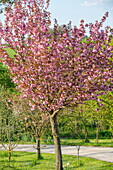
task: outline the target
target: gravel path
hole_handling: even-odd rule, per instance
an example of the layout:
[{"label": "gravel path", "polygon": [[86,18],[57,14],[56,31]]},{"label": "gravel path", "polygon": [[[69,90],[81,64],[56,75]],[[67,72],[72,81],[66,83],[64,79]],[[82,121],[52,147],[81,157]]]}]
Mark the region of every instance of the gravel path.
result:
[{"label": "gravel path", "polygon": [[[81,146],[80,148],[79,155],[82,156],[87,157],[91,157],[96,159],[105,161],[109,162],[113,162],[113,148],[111,147],[99,147],[87,146],[89,147],[85,146]],[[62,154],[69,155],[77,155],[77,150],[76,146],[62,146]],[[15,151],[23,151],[32,152],[36,152],[36,149],[34,149],[33,145],[27,144],[28,145],[24,144],[26,145],[19,144],[14,150]],[[41,145],[41,153],[50,153],[54,154],[55,152],[54,145]],[[2,148],[0,148],[0,150],[5,150]]]}]

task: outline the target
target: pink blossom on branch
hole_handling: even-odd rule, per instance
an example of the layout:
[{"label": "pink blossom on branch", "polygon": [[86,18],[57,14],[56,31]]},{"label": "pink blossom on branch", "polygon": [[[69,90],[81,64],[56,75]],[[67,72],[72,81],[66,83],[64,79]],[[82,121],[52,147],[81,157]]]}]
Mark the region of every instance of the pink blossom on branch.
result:
[{"label": "pink blossom on branch", "polygon": [[[112,90],[112,84],[106,82],[111,81],[113,77],[112,70],[112,61],[108,59],[111,58],[113,54],[113,46],[110,45],[111,40],[109,36],[109,27],[104,30],[101,30],[102,25],[108,16],[108,13],[105,14],[100,22],[96,21],[96,23],[84,24],[84,20],[81,20],[79,29],[75,26],[71,29],[71,23],[66,27],[63,28],[63,33],[58,31],[59,27],[57,21],[55,21],[54,30],[53,36],[49,33],[50,25],[50,13],[46,10],[48,9],[49,1],[44,6],[44,1],[40,0],[38,4],[36,1],[17,0],[14,6],[10,6],[10,7],[6,9],[6,14],[5,25],[0,24],[0,38],[3,38],[5,42],[9,47],[15,51],[16,55],[14,57],[10,58],[6,51],[1,48],[0,49],[1,57],[2,62],[7,65],[10,71],[11,76],[14,82],[18,84],[18,88],[21,92],[23,98],[27,98],[28,95],[32,102],[32,110],[35,109],[36,104],[39,108],[49,112],[57,110],[65,106],[77,105],[85,100],[96,99],[98,95],[105,93],[110,90]],[[86,27],[90,27],[89,28],[90,37],[86,38]],[[72,31],[70,36],[70,29]]]}]

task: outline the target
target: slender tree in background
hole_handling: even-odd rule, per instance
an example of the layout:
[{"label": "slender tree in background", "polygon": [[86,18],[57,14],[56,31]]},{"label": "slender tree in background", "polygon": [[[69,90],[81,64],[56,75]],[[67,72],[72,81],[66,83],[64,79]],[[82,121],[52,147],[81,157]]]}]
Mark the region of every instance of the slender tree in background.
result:
[{"label": "slender tree in background", "polygon": [[25,99],[21,99],[18,95],[18,100],[17,98],[17,94],[14,98],[14,94],[13,97],[13,107],[14,113],[15,111],[17,115],[18,113],[19,119],[19,120],[24,128],[25,128],[25,131],[30,132],[31,135],[35,137],[36,141],[36,148],[34,145],[34,147],[37,151],[37,160],[41,158],[41,153],[40,148],[41,148],[40,144],[40,140],[42,133],[48,122],[49,118],[47,114],[45,113],[39,112],[41,111],[37,109],[39,108],[34,108],[36,109],[32,111],[29,104],[28,105],[28,101]]},{"label": "slender tree in background", "polygon": [[[0,143],[5,150],[8,151],[8,159],[10,162],[11,156],[11,151],[13,151],[16,147],[18,144],[21,134],[21,133],[23,130],[19,122],[19,115],[16,115],[12,110],[10,107],[10,103],[7,100],[7,99],[4,94],[5,94],[5,90],[3,86],[0,86]],[[7,146],[6,144],[7,142]]]},{"label": "slender tree in background", "polygon": [[[113,85],[111,84],[113,76],[112,72],[113,67],[112,56],[113,46],[110,45],[111,39],[109,35],[110,28],[106,26],[105,30],[101,30],[102,25],[108,15],[108,11],[102,18],[101,22],[96,21],[93,25],[92,23],[84,25],[84,21],[81,20],[79,29],[75,26],[71,29],[71,33],[70,35],[71,22],[68,26],[64,26],[63,33],[58,31],[58,25],[56,19],[54,26],[54,33],[52,36],[49,32],[50,24],[50,14],[47,10],[49,5],[49,0],[44,4],[44,0],[17,0],[13,6],[6,8],[5,17],[5,25],[0,24],[0,41],[1,39],[0,49],[1,61],[8,66],[13,81],[18,84],[18,88],[21,92],[21,97],[28,99],[31,105],[31,109],[35,109],[35,105],[39,109],[49,113],[55,147],[56,163],[56,170],[63,170],[62,161],[62,157],[57,121],[57,116],[60,110],[66,107],[76,106],[86,100],[96,99],[98,95],[101,95],[112,90]],[[3,49],[2,42],[2,38],[6,44],[17,53],[11,59],[6,50]],[[86,39],[86,27],[89,27],[89,37]],[[7,46],[3,47],[7,49]],[[111,34],[112,36],[112,29]]]},{"label": "slender tree in background", "polygon": [[[113,115],[113,90],[112,92],[108,92],[107,94],[98,98],[98,105],[97,107],[98,111],[96,115],[96,119],[98,120],[99,126],[102,125],[106,125],[111,133],[112,135],[113,133],[113,125],[112,127],[113,123],[112,119]],[[98,135],[99,137],[98,133],[97,134],[97,143],[98,141]],[[97,127],[97,132],[98,132],[98,125]]]}]

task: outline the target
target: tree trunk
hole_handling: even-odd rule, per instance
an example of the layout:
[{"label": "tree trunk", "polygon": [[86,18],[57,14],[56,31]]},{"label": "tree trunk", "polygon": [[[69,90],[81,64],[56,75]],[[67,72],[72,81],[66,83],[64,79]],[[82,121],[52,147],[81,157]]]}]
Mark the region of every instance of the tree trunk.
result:
[{"label": "tree trunk", "polygon": [[75,131],[78,132],[79,126],[78,125],[78,121],[76,117],[75,118]]},{"label": "tree trunk", "polygon": [[93,132],[93,122],[91,120],[91,129]]},{"label": "tree trunk", "polygon": [[97,129],[96,140],[97,145],[98,144],[99,132],[99,124],[97,122]]},{"label": "tree trunk", "polygon": [[88,133],[86,127],[85,128],[85,142],[89,142],[88,137]]},{"label": "tree trunk", "polygon": [[11,157],[11,144],[9,140],[9,144],[8,155],[8,161],[10,161]]},{"label": "tree trunk", "polygon": [[55,170],[63,170],[62,157],[61,148],[59,134],[57,120],[56,114],[53,118],[51,114],[50,116],[50,120],[52,129],[53,139],[54,139],[55,151],[56,163]]},{"label": "tree trunk", "polygon": [[37,145],[36,149],[37,147],[37,160],[39,160],[41,156],[40,147],[40,137],[37,137],[36,139]]},{"label": "tree trunk", "polygon": [[89,142],[88,136],[88,132],[84,121],[85,120],[81,119],[82,121],[85,133],[85,141],[83,142]]},{"label": "tree trunk", "polygon": [[9,149],[8,154],[8,161],[10,161],[11,155],[11,151]]}]

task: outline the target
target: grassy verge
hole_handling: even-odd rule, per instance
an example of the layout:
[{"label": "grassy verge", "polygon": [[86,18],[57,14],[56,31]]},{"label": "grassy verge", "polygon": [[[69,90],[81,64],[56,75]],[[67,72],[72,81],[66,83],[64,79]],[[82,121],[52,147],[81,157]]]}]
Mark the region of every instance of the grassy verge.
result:
[{"label": "grassy verge", "polygon": [[[42,170],[54,170],[55,168],[55,155],[53,154],[42,154],[42,159],[37,161],[36,158],[36,153],[24,152],[13,152],[12,155],[11,160],[12,161],[8,162],[7,152],[5,151],[0,151],[0,170],[11,170],[9,169],[16,170],[37,170],[35,169]],[[111,163],[106,162],[97,160],[95,159],[83,157],[80,157],[80,160],[78,164],[76,156],[73,156],[63,155],[63,160],[64,170],[68,169],[69,170],[76,170],[74,169],[81,170],[89,170],[87,169],[94,170],[112,170],[113,168],[113,164]]]},{"label": "grassy verge", "polygon": [[113,147],[113,139],[100,139],[98,140],[98,144],[97,144],[95,139],[89,139],[90,142],[86,143],[85,144],[82,140],[78,139],[73,139],[65,138],[61,138],[61,145],[69,145],[76,146],[74,145],[88,146],[94,146],[109,147]]},{"label": "grassy verge", "polygon": [[[93,146],[108,147],[113,147],[113,139],[99,139],[98,144],[97,144],[95,139],[89,139],[90,142],[86,143],[85,144],[82,140],[78,139],[65,138],[61,138],[61,145],[67,145],[74,146],[78,145],[83,146]],[[53,140],[49,141],[48,140],[44,142],[45,141],[41,140],[41,144],[45,145],[46,144],[54,144]],[[35,144],[37,143],[33,142],[20,141],[19,144]]]}]

